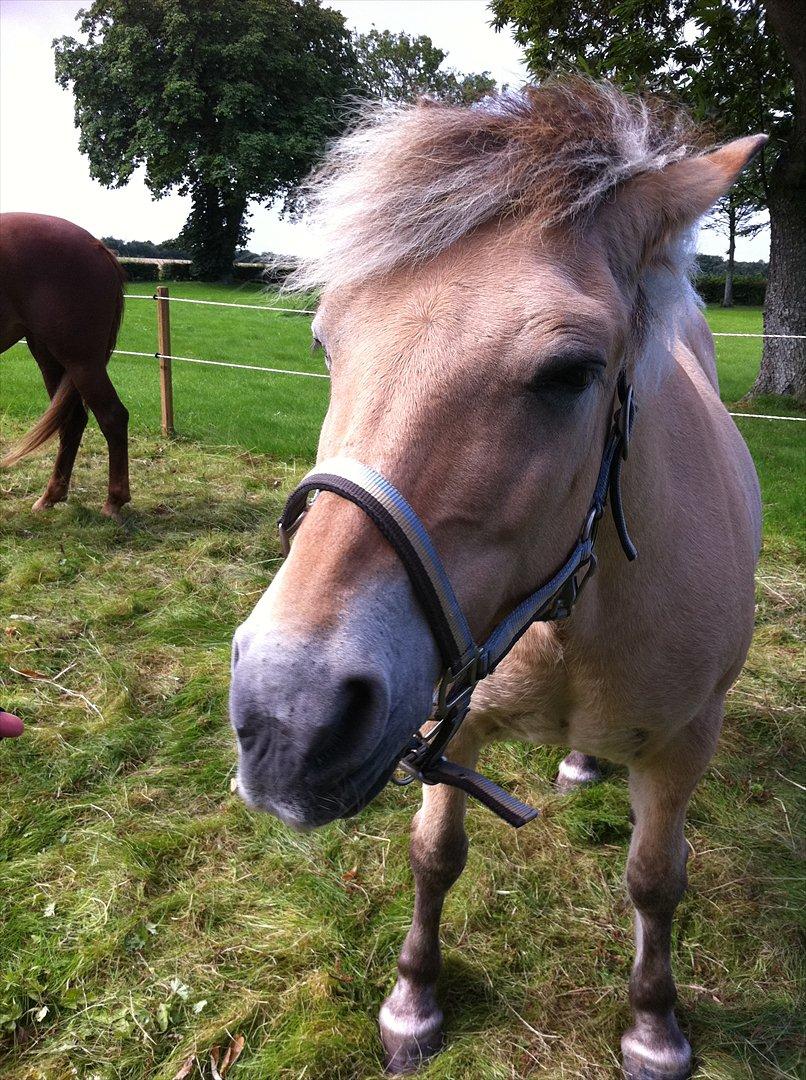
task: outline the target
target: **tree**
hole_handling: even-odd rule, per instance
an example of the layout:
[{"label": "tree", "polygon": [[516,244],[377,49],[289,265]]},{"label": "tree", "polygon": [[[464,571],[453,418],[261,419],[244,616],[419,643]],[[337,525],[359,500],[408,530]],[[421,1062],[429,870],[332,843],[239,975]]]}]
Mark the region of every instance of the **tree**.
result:
[{"label": "tree", "polygon": [[91,175],[106,186],[123,186],[138,166],[145,165],[145,182],[156,199],[172,190],[191,195],[191,213],[179,241],[192,249],[196,271],[202,277],[215,279],[230,276],[234,251],[247,240],[246,212],[249,201],[293,200],[293,188],[319,158],[324,141],[340,129],[339,102],[355,83],[355,59],[343,16],[313,0],[210,0],[97,0],[78,14],[83,42],[66,36],[54,41],[57,82],[73,88],[80,149],[89,158]]},{"label": "tree", "polygon": [[728,308],[733,306],[733,283],[736,266],[735,251],[737,238],[751,238],[763,229],[766,223],[760,214],[764,204],[757,191],[748,190],[740,178],[739,182],[719,201],[703,227],[726,233],[728,238],[728,249],[725,267],[725,283],[722,307]]},{"label": "tree", "polygon": [[401,101],[410,101],[422,94],[430,94],[443,99],[460,103],[472,103],[495,89],[496,83],[487,71],[475,74],[462,74],[442,66],[447,54],[433,44],[429,36],[421,35],[416,37],[405,34],[379,31],[374,27],[369,33],[355,35],[354,44],[357,61],[359,94],[371,99]]},{"label": "tree", "polygon": [[[806,21],[803,17],[802,0],[604,0],[596,6],[577,0],[490,0],[496,28],[512,24],[516,39],[526,47],[529,66],[538,75],[571,67],[620,82],[629,89],[667,94],[690,107],[716,133],[727,138],[766,130],[771,138],[756,167],[756,180],[770,214],[771,244],[769,280],[764,324],[766,334],[806,334]],[[806,401],[806,341],[767,338],[764,343],[761,371],[750,393],[789,394]]]},{"label": "tree", "polygon": [[167,240],[160,243],[155,243],[151,241],[126,241],[110,236],[105,236],[101,238],[102,243],[116,255],[140,258],[167,259],[188,259],[192,257],[192,253],[185,249],[178,240]]}]

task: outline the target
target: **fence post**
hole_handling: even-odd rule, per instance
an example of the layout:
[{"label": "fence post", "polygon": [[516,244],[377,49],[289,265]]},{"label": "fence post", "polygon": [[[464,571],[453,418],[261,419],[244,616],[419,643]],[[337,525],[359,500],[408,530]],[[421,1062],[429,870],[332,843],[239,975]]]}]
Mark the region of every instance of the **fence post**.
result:
[{"label": "fence post", "polygon": [[159,356],[161,407],[161,423],[163,435],[171,438],[175,436],[173,401],[172,372],[170,356],[171,352],[169,301],[169,288],[159,285],[156,290],[157,318],[157,349]]}]

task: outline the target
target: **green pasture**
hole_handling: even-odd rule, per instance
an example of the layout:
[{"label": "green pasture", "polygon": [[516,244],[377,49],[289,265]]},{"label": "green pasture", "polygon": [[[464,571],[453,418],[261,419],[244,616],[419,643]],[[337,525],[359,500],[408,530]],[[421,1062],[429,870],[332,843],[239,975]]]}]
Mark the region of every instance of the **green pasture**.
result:
[{"label": "green pasture", "polygon": [[[360,816],[302,837],[249,810],[229,791],[235,759],[226,717],[229,641],[280,563],[274,523],[285,492],[311,459],[327,395],[327,382],[175,364],[178,441],[160,438],[157,376],[152,360],[115,357],[113,375],[132,414],[132,506],[123,527],[102,519],[106,447],[92,424],[79,457],[71,502],[41,516],[29,510],[45,481],[52,455],[30,458],[0,477],[0,702],[28,724],[24,738],[0,746],[0,1078],[8,1080],[213,1080],[211,1055],[242,1036],[245,1046],[228,1080],[381,1080],[376,1011],[393,982],[395,961],[412,912],[406,836],[418,793],[389,788]],[[674,951],[681,1023],[697,1053],[696,1080],[797,1080],[804,1075],[803,836],[804,575],[801,557],[805,424],[739,419],[760,470],[767,512],[764,553],[758,577],[758,628],[748,664],[729,697],[725,732],[715,763],[693,799],[688,827],[690,888],[676,921]],[[449,1043],[423,1080],[617,1080],[619,1035],[628,1022],[626,986],[633,953],[631,913],[622,882],[630,826],[624,773],[613,769],[601,785],[561,799],[550,784],[562,751],[510,745],[486,754],[484,770],[542,808],[541,819],[517,833],[475,805],[469,815],[469,866],[445,904],[443,992]],[[172,311],[174,353],[321,372],[304,317],[176,304]],[[0,451],[20,436],[45,403],[35,364],[21,346],[0,357]],[[718,347],[725,398],[736,401],[752,382],[759,342],[722,338]],[[154,350],[154,311],[149,301],[132,301],[119,347]],[[759,329],[758,310],[709,311],[715,329]],[[172,285],[175,294],[261,303],[259,292]],[[782,412],[783,403],[768,400],[752,410]]]},{"label": "green pasture", "polygon": [[[216,445],[236,445],[287,460],[312,457],[328,397],[328,381],[175,362],[173,367],[176,425],[181,436]],[[270,311],[270,306],[306,306],[298,300],[267,293],[261,286],[221,287],[191,283],[169,284],[171,296],[256,305],[254,310],[175,303],[170,308],[173,355],[326,374],[321,353],[311,353],[310,317]],[[160,435],[159,371],[156,359],[115,355],[110,366],[112,378],[131,415],[132,432]],[[0,410],[18,417],[36,417],[47,400],[38,371],[24,343],[5,353],[0,361]],[[154,353],[157,347],[155,302],[135,298],[127,301],[118,349]],[[153,295],[153,283],[133,283],[126,291],[141,296]]]},{"label": "green pasture", "polygon": [[[176,426],[181,437],[209,445],[228,445],[270,455],[284,462],[309,461],[314,456],[319,428],[327,406],[328,381],[175,362],[173,368]],[[170,283],[171,296],[258,305],[262,311],[178,303],[171,305],[172,351],[175,355],[324,374],[323,355],[311,353],[310,320],[307,316],[270,311],[271,306],[306,306],[304,302],[266,292],[260,285],[214,286],[195,283]],[[769,530],[790,533],[803,506],[802,458],[806,425],[741,419],[737,420],[753,454],[762,481]],[[156,359],[115,355],[111,365],[113,379],[130,412],[132,433],[160,436],[160,402]],[[23,342],[0,357],[0,418],[35,419],[46,405],[45,387]],[[760,339],[716,338],[723,400],[737,403],[752,384],[761,357]],[[128,300],[118,344],[119,349],[153,353],[156,349],[156,318],[153,300]],[[706,311],[713,330],[748,333],[762,332],[761,308],[714,309]],[[752,412],[795,413],[793,407],[781,399],[764,398],[735,409]],[[152,296],[153,283],[130,284],[128,293]]]}]

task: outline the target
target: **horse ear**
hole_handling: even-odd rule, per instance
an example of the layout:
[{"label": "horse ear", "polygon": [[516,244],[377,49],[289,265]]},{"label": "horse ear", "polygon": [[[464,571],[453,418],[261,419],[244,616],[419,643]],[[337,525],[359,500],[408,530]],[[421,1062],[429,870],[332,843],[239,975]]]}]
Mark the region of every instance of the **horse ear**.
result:
[{"label": "horse ear", "polygon": [[625,183],[603,214],[610,238],[621,252],[620,262],[634,268],[644,266],[657,252],[677,235],[684,233],[730,189],[742,170],[761,150],[768,140],[767,135],[755,135],[734,140],[712,152],[679,160],[658,171],[644,173]]}]

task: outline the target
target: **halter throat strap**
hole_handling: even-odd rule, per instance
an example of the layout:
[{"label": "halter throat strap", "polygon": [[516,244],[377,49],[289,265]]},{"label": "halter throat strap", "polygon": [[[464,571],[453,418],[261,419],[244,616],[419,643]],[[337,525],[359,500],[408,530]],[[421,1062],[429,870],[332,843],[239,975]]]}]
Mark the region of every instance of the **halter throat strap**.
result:
[{"label": "halter throat strap", "polygon": [[441,754],[467,713],[475,685],[493,671],[529,627],[536,621],[557,621],[568,617],[596,566],[594,549],[598,527],[610,498],[615,527],[625,556],[631,561],[638,553],[628,534],[621,495],[621,469],[628,452],[636,410],[633,391],[622,373],[617,384],[618,404],[605,445],[593,497],[576,544],[561,567],[549,580],[524,599],[493,631],[481,646],[475,640],[446,570],[422,521],[401,493],[383,475],[355,460],[340,457],[322,463],[308,473],[290,495],[278,523],[283,554],[289,554],[291,540],[307,513],[310,494],[327,490],[355,504],[370,518],[400,558],[431,629],[445,668],[436,692],[432,717],[435,724],[425,736],[415,733],[404,751],[399,764],[410,780],[415,778],[427,783],[446,783],[463,788],[517,828],[538,813],[509,795],[482,775],[447,762]]}]

